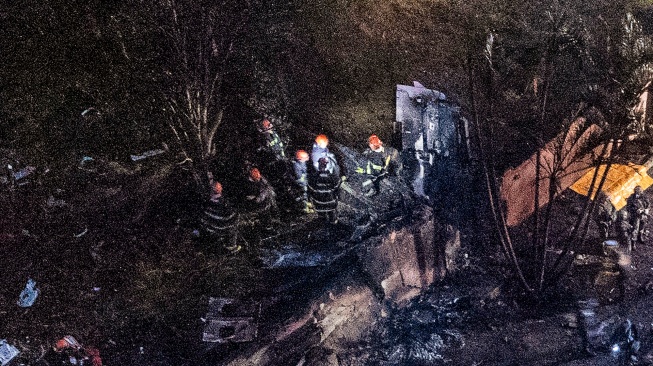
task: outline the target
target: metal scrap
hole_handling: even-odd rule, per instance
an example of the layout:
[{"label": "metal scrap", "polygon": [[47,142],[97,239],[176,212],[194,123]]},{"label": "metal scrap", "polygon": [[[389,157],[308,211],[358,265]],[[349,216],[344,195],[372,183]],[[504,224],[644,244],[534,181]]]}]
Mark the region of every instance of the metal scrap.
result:
[{"label": "metal scrap", "polygon": [[7,343],[6,339],[0,339],[0,365],[3,366],[7,365],[14,358],[20,353],[17,348]]},{"label": "metal scrap", "polygon": [[235,299],[223,298],[215,298],[211,297],[209,300],[209,309],[206,317],[203,319],[206,323],[203,334],[203,341],[222,344],[232,342],[246,342],[251,341],[257,337],[258,331],[258,318],[260,314],[260,304],[251,302],[242,302]]}]

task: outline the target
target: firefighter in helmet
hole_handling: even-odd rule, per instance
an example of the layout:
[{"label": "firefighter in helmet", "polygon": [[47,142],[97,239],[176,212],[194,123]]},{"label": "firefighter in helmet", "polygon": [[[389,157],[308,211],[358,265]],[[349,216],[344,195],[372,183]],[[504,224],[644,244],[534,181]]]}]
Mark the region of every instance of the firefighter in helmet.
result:
[{"label": "firefighter in helmet", "polygon": [[209,244],[220,243],[229,253],[235,254],[243,248],[237,244],[238,232],[238,222],[239,218],[238,214],[231,204],[223,195],[223,188],[221,182],[215,182],[212,186],[211,194],[209,199],[206,203],[200,220],[201,226],[200,236],[212,242]]},{"label": "firefighter in helmet", "polygon": [[276,200],[276,194],[273,188],[264,176],[263,177],[258,168],[253,167],[249,169],[248,175],[241,190],[244,194],[244,204],[243,208],[248,216],[256,220],[267,229],[273,229],[273,223],[278,221],[278,210]]},{"label": "firefighter in helmet", "polygon": [[357,167],[355,171],[360,174],[365,174],[368,178],[362,184],[366,196],[372,196],[379,193],[381,181],[388,175],[397,175],[401,169],[401,164],[399,158],[399,154],[397,150],[391,147],[385,147],[379,136],[372,134],[368,140],[368,147],[363,153],[366,162],[361,166]]},{"label": "firefighter in helmet", "polygon": [[310,213],[314,212],[312,203],[309,201],[307,192],[308,188],[308,170],[307,163],[310,159],[310,158],[307,152],[303,150],[298,150],[295,155],[295,159],[293,162],[293,169],[295,180],[295,185],[299,192],[297,199],[298,202],[301,202],[302,210],[306,213]]},{"label": "firefighter in helmet", "polygon": [[315,172],[319,171],[319,160],[322,158],[326,158],[332,168],[333,173],[340,176],[341,172],[340,167],[334,154],[330,152],[328,147],[329,141],[328,136],[321,134],[316,136],[311,153],[311,157],[312,167]]},{"label": "firefighter in helmet", "polygon": [[273,124],[271,123],[269,119],[265,118],[259,123],[258,129],[261,135],[262,139],[261,145],[262,145],[260,149],[267,153],[277,161],[281,161],[285,160],[286,156],[285,151],[285,146],[283,142],[276,131]]}]

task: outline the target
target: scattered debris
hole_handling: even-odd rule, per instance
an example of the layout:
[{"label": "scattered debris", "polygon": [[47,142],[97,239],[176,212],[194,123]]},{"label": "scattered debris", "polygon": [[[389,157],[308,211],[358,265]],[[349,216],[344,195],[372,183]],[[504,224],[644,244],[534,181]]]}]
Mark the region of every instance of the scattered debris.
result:
[{"label": "scattered debris", "polygon": [[617,327],[612,334],[610,341],[610,345],[611,355],[615,358],[620,361],[619,364],[626,364],[631,361],[638,361],[636,356],[639,351],[641,344],[638,338],[638,333],[637,329],[630,319],[627,319]]},{"label": "scattered debris", "polygon": [[99,111],[94,107],[90,107],[81,112],[81,116],[85,116],[90,113],[94,112],[98,114],[99,114]]},{"label": "scattered debris", "polygon": [[89,366],[102,366],[102,362],[99,351],[98,349],[94,347],[84,346],[71,335],[67,335],[57,341],[51,354],[47,358],[54,364]]},{"label": "scattered debris", "polygon": [[246,342],[251,341],[257,337],[258,329],[257,319],[260,314],[260,304],[250,302],[246,304],[235,299],[223,298],[215,298],[211,297],[209,300],[209,309],[206,317],[204,320],[206,324],[203,334],[203,341],[223,344],[229,342]]},{"label": "scattered debris", "polygon": [[78,169],[89,172],[97,172],[97,169],[98,163],[93,157],[87,156],[83,156],[81,160],[79,162],[77,166]]},{"label": "scattered debris", "polygon": [[134,162],[142,160],[151,157],[163,154],[167,152],[167,149],[163,148],[164,149],[155,149],[146,151],[139,155],[130,155],[131,160]]},{"label": "scattered debris", "polygon": [[40,292],[40,290],[35,287],[36,283],[33,279],[29,278],[24,289],[22,291],[19,299],[16,303],[21,307],[29,307],[33,305],[36,299]]},{"label": "scattered debris", "polygon": [[20,353],[17,348],[7,343],[5,339],[1,339],[0,342],[0,365],[3,366],[7,365],[14,358]]},{"label": "scattered debris", "polygon": [[71,348],[77,350],[81,349],[81,345],[73,336],[69,335],[66,335],[61,339],[56,342],[55,346],[55,350],[57,351],[61,351],[65,349]]},{"label": "scattered debris", "polygon": [[619,247],[619,242],[616,240],[606,240],[602,242],[603,253],[604,255],[608,255],[617,248]]},{"label": "scattered debris", "polygon": [[322,266],[329,263],[332,259],[329,253],[325,253],[314,251],[308,251],[292,246],[285,246],[278,249],[261,249],[261,258],[266,268],[310,267]]},{"label": "scattered debris", "polygon": [[7,184],[12,187],[17,185],[20,186],[30,183],[24,179],[36,171],[36,168],[33,166],[27,166],[19,170],[15,170],[15,169],[10,163],[6,167],[6,176],[0,177],[0,181],[4,184]]},{"label": "scattered debris", "polygon": [[65,207],[67,204],[64,200],[60,199],[55,199],[53,195],[50,195],[47,200],[46,202],[46,206],[49,207],[53,207],[58,208]]},{"label": "scattered debris", "polygon": [[83,231],[77,234],[74,234],[75,239],[76,238],[79,238],[83,236],[88,232],[88,228],[85,228]]},{"label": "scattered debris", "polygon": [[36,171],[36,168],[32,166],[28,166],[15,172],[14,175],[15,180],[18,181],[30,175],[31,174]]}]

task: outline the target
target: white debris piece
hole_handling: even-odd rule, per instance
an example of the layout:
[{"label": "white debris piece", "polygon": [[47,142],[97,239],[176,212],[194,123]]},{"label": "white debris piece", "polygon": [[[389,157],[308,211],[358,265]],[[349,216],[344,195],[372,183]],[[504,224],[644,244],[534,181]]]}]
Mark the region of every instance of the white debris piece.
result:
[{"label": "white debris piece", "polygon": [[14,358],[20,353],[17,348],[7,343],[5,339],[1,339],[0,342],[0,365],[5,366]]}]

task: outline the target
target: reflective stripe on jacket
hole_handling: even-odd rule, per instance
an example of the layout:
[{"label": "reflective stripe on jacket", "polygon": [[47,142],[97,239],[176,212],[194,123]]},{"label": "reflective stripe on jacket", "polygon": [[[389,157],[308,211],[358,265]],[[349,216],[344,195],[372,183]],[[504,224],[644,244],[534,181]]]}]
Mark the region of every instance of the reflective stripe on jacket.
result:
[{"label": "reflective stripe on jacket", "polygon": [[238,222],[238,215],[233,208],[222,198],[215,200],[209,200],[203,212],[203,214],[200,220],[203,230],[211,235],[223,236],[231,234],[236,230]]}]

